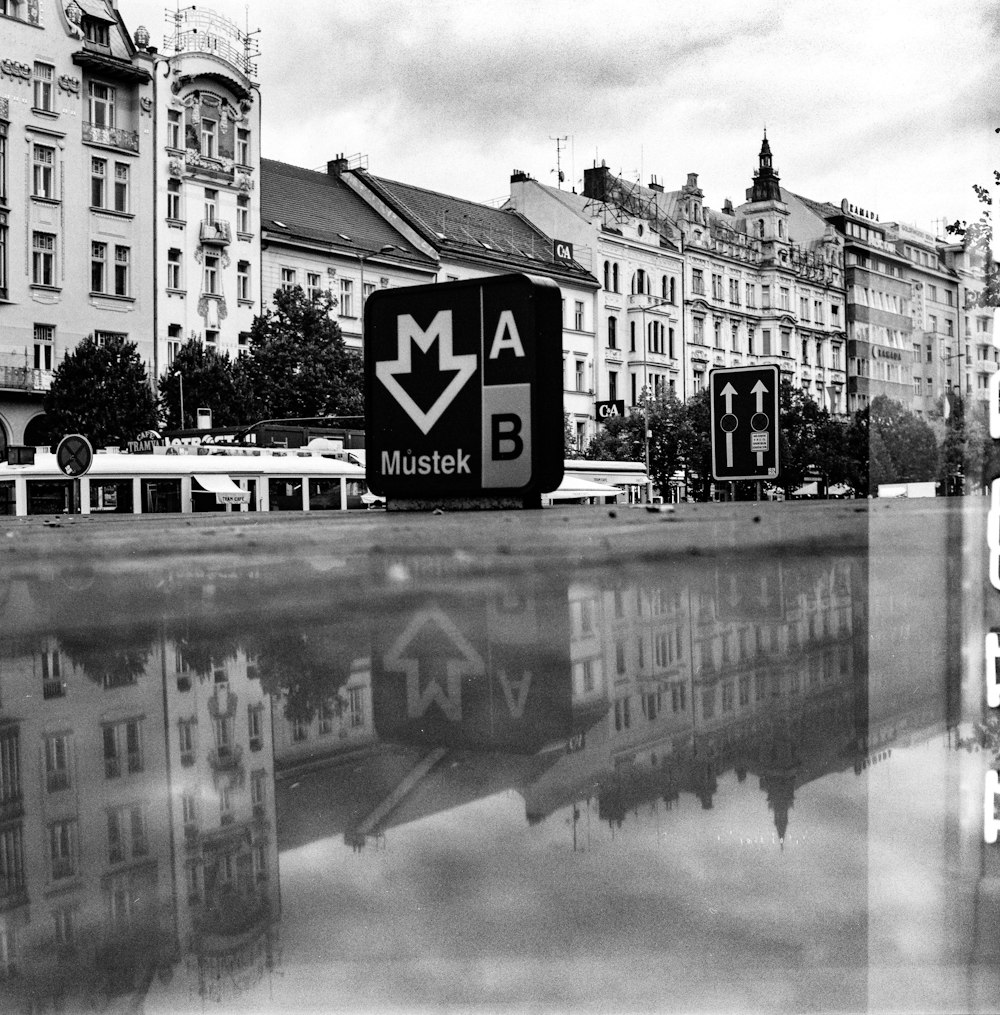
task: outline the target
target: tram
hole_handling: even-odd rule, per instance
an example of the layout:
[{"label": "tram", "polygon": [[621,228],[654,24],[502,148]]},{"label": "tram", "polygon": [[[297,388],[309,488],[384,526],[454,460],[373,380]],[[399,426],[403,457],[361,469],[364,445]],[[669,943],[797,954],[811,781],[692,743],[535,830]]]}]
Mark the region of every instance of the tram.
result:
[{"label": "tram", "polygon": [[39,449],[22,464],[0,463],[0,515],[127,514],[134,515],[212,511],[301,511],[367,509],[384,502],[367,491],[364,468],[341,454],[306,448],[286,450],[176,444],[152,448],[152,453],[131,453],[108,449],[97,451],[85,475],[69,479],[58,467],[56,455]]}]

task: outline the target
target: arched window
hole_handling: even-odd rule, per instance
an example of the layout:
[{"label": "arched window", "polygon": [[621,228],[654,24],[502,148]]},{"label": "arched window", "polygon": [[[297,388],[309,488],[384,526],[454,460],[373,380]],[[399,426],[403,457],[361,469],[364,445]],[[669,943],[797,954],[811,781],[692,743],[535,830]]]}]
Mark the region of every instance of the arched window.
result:
[{"label": "arched window", "polygon": [[605,290],[609,290],[610,272],[610,265],[608,261],[605,261],[603,267],[603,284]]},{"label": "arched window", "polygon": [[608,346],[613,349],[617,348],[617,318],[613,316],[608,317]]},{"label": "arched window", "polygon": [[636,352],[636,324],[634,320],[630,322],[630,352]]},{"label": "arched window", "polygon": [[671,277],[669,283],[669,300],[672,304],[676,302],[676,288],[675,290],[676,279],[673,277]]},{"label": "arched window", "polygon": [[616,293],[619,292],[619,267],[617,263],[612,264],[612,291]]},{"label": "arched window", "polygon": [[661,281],[661,295],[663,299],[668,299],[668,279],[666,275],[663,275]]},{"label": "arched window", "polygon": [[764,237],[764,220],[760,218],[757,222],[757,231],[759,239]]},{"label": "arched window", "polygon": [[779,238],[784,238],[784,225],[783,221],[779,220],[778,223],[778,234]]}]

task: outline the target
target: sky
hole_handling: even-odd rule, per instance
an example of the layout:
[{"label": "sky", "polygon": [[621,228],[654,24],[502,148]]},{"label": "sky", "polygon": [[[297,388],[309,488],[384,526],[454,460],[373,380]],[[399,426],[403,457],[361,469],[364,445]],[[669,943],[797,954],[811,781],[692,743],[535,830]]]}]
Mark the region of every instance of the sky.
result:
[{"label": "sky", "polygon": [[[972,183],[989,184],[1000,157],[998,91],[1000,4],[973,0],[757,0],[705,0],[695,5],[642,0],[456,0],[211,0],[202,5],[259,34],[258,78],[262,93],[262,151],[266,157],[317,170],[338,154],[363,155],[374,174],[468,199],[493,202],[508,195],[510,174],[517,169],[555,187],[561,168],[566,189],[582,187],[583,169],[602,162],[625,178],[677,189],[695,172],[710,208],[744,201],[765,128],[783,186],[807,197],[839,203],[842,198],[890,220],[941,233],[942,222],[979,217]],[[143,23],[159,47],[168,28],[165,13],[187,5],[156,0],[118,0],[129,31]]]}]

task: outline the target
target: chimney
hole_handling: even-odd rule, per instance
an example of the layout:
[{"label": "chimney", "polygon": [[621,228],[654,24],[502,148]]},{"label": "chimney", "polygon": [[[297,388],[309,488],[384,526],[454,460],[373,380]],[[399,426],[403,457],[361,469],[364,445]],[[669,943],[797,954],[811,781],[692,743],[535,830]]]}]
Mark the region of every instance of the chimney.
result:
[{"label": "chimney", "polygon": [[725,198],[722,213],[730,216],[734,215],[734,208],[731,199]]},{"label": "chimney", "polygon": [[600,167],[594,167],[584,170],[584,181],[583,196],[592,200],[603,201],[607,200],[609,190],[610,174],[606,166],[602,163]]},{"label": "chimney", "polygon": [[656,176],[652,176],[649,184],[648,189],[658,193],[663,193],[664,190],[663,185],[659,183]]},{"label": "chimney", "polygon": [[348,159],[341,153],[334,159],[328,161],[327,166],[328,175],[333,176],[339,176],[348,170]]},{"label": "chimney", "polygon": [[526,182],[531,179],[530,175],[523,171],[519,170],[514,170],[511,175],[510,180],[511,184],[522,182]]}]

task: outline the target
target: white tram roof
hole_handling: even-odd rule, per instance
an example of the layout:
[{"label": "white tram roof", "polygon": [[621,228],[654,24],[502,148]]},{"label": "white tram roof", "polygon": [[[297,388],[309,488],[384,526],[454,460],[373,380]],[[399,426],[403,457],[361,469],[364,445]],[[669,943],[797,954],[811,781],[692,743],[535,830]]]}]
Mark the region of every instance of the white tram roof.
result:
[{"label": "white tram roof", "polygon": [[[224,474],[237,477],[276,476],[286,475],[340,478],[365,481],[365,469],[343,460],[310,453],[293,452],[267,452],[256,455],[220,453],[200,454],[162,454],[96,453],[86,476],[92,478],[165,477],[200,474]],[[18,478],[67,478],[58,467],[55,453],[36,453],[34,465],[9,465],[0,462],[0,480]]]}]

